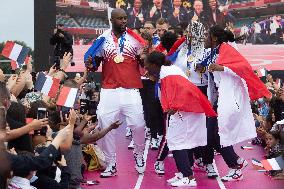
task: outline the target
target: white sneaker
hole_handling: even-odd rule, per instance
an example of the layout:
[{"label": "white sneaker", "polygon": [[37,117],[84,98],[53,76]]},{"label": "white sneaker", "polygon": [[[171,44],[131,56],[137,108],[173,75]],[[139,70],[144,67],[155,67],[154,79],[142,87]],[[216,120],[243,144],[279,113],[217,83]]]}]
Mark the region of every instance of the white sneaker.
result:
[{"label": "white sneaker", "polygon": [[128,144],[128,149],[134,149],[134,140],[132,138],[131,141],[129,145]]},{"label": "white sneaker", "polygon": [[177,181],[173,183],[171,183],[171,186],[175,187],[179,187],[186,186],[195,187],[197,186],[197,182],[196,182],[195,178],[194,178],[190,180],[188,177],[183,177],[185,178],[180,179]]},{"label": "white sneaker", "polygon": [[105,170],[105,171],[100,174],[101,179],[102,178],[106,178],[116,176],[117,174],[116,164],[112,164],[114,165],[108,165],[108,166]]},{"label": "white sneaker", "polygon": [[214,178],[218,177],[218,175],[215,170],[213,165],[212,164],[208,164],[206,167],[206,170],[208,178]]},{"label": "white sneaker", "polygon": [[180,172],[179,173],[175,173],[175,176],[172,178],[167,180],[168,183],[173,183],[183,178],[183,174]]},{"label": "white sneaker", "polygon": [[128,138],[132,136],[132,130],[128,127],[126,127],[126,137]]},{"label": "white sneaker", "polygon": [[239,165],[239,169],[243,170],[245,168],[248,166],[248,162],[243,158],[239,157],[237,161],[237,162]]},{"label": "white sneaker", "polygon": [[194,168],[204,171],[206,171],[206,167],[203,162],[202,159],[203,158],[200,158],[196,159],[194,164]]},{"label": "white sneaker", "polygon": [[139,155],[135,153],[134,154],[135,166],[136,170],[139,174],[143,174],[145,171],[146,166],[145,165],[145,161],[143,157],[143,155]]},{"label": "white sneaker", "polygon": [[163,138],[163,135],[157,135],[158,141],[158,145],[157,143],[158,147],[159,147]]},{"label": "white sneaker", "polygon": [[151,141],[151,149],[154,150],[158,150],[158,139],[152,138]]},{"label": "white sneaker", "polygon": [[145,139],[150,139],[151,137],[151,133],[150,128],[146,127],[145,128]]},{"label": "white sneaker", "polygon": [[160,175],[164,175],[165,174],[164,161],[156,161],[154,165],[154,167],[156,174]]},{"label": "white sneaker", "polygon": [[214,156],[220,155],[220,153],[214,149]]},{"label": "white sneaker", "polygon": [[241,170],[239,169],[230,169],[228,175],[225,176],[220,179],[224,182],[234,181],[238,181],[243,179],[243,175]]}]

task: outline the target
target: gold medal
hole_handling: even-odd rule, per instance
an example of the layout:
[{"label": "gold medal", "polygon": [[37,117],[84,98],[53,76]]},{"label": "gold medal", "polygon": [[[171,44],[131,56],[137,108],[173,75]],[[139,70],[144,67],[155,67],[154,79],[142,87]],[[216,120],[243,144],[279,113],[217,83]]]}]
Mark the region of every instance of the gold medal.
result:
[{"label": "gold medal", "polygon": [[187,61],[190,62],[192,62],[194,58],[191,54],[190,56],[189,56]]},{"label": "gold medal", "polygon": [[122,55],[118,55],[114,57],[115,64],[116,62],[118,64],[123,62],[124,61],[124,57]]},{"label": "gold medal", "polygon": [[191,72],[188,68],[186,71],[187,78],[188,77],[190,77]]},{"label": "gold medal", "polygon": [[121,55],[119,55],[119,60],[121,64],[124,60],[124,57]]},{"label": "gold medal", "polygon": [[118,56],[115,56],[114,59],[115,63],[119,63],[119,61]]}]

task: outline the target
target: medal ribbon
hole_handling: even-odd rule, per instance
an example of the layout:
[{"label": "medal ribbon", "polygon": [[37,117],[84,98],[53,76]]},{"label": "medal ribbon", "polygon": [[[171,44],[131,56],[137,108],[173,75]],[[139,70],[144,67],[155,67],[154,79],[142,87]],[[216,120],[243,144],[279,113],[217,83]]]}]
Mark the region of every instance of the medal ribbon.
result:
[{"label": "medal ribbon", "polygon": [[214,48],[212,52],[201,62],[202,65],[206,67],[213,63],[214,62],[210,62],[215,59],[219,48],[217,47],[215,48]]},{"label": "medal ribbon", "polygon": [[[113,41],[114,41],[116,49],[118,50],[118,54],[121,55],[122,55],[124,47],[124,43],[126,39],[125,38],[126,32],[123,33],[119,39],[115,36],[113,32],[112,33]],[[119,42],[118,44],[118,39],[119,40]]]},{"label": "medal ribbon", "polygon": [[[188,47],[187,58],[192,54],[191,50],[191,46]],[[190,63],[187,59],[187,67],[189,71],[191,67],[191,61]]]}]

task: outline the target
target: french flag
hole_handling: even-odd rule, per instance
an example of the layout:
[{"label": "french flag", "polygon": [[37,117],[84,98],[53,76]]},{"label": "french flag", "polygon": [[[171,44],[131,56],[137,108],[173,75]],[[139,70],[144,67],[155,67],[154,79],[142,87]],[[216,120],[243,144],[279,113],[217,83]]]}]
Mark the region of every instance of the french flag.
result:
[{"label": "french flag", "polygon": [[73,107],[77,96],[78,90],[78,88],[72,88],[64,86],[63,86],[60,92],[60,94],[57,101],[57,105],[61,106],[68,107],[72,108]]},{"label": "french flag", "polygon": [[283,160],[282,156],[278,156],[278,157],[270,159],[262,160],[261,162],[266,170],[270,171],[271,170],[280,170],[284,169],[284,158]]},{"label": "french flag", "polygon": [[213,109],[212,106],[205,95],[193,84],[189,81],[187,77],[181,69],[174,65],[169,66],[162,66],[160,71],[161,93],[161,104],[164,111],[171,110],[188,112],[199,113],[205,113],[206,116],[211,117],[216,117],[217,115]]},{"label": "french flag", "polygon": [[7,41],[2,51],[2,55],[7,58],[12,59],[10,60],[16,61],[16,62],[19,66],[23,64],[25,62],[26,58],[29,53],[29,49],[11,41]]},{"label": "french flag", "polygon": [[[16,70],[16,69],[20,68],[20,66],[16,61],[12,60],[11,62],[11,66],[12,70]],[[28,64],[29,60],[30,62],[31,57],[29,56],[27,56],[24,63],[27,64]]]},{"label": "french flag", "polygon": [[181,47],[183,47],[184,43],[185,45],[186,39],[187,38],[183,37],[182,38],[176,41],[172,47],[167,55],[167,59],[172,62],[175,62],[178,56],[178,54],[180,51]]},{"label": "french flag", "polygon": [[35,89],[48,96],[52,98],[55,98],[59,89],[60,85],[60,80],[44,74],[43,72],[40,72],[37,79],[35,86]]}]

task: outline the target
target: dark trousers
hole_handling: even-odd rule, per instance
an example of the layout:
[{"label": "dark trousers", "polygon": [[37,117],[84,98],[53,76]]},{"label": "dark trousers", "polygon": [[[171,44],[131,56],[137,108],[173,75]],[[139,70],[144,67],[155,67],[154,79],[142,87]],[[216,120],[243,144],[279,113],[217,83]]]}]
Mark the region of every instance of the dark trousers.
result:
[{"label": "dark trousers", "polygon": [[155,97],[155,82],[154,82],[150,80],[142,80],[143,86],[142,90],[141,88],[140,90],[140,94],[142,99],[142,103],[144,112],[144,116],[146,124],[147,127],[150,128],[151,136],[153,138],[157,138],[157,134],[162,135],[163,133],[164,124],[163,119],[163,114],[161,106],[159,99]]},{"label": "dark trousers", "polygon": [[[204,165],[205,164],[211,164],[213,163],[214,155],[214,149],[218,151],[222,156],[225,162],[228,166],[229,168],[233,168],[237,166],[239,166],[238,165],[237,161],[239,157],[238,156],[235,152],[233,148],[233,146],[221,147],[220,142],[220,137],[218,133],[218,124],[217,117],[213,117],[211,118],[207,118],[207,146],[203,147],[203,152],[202,157]],[[215,111],[218,108],[214,107]]]},{"label": "dark trousers", "polygon": [[[203,153],[203,147],[197,147],[193,149],[194,157],[196,159],[201,158]],[[207,86],[197,86],[202,93],[206,96],[207,96],[207,87],[209,86],[205,85]]]},{"label": "dark trousers", "polygon": [[193,175],[193,173],[191,167],[193,163],[193,150],[191,149],[186,149],[182,150],[174,150],[173,152],[173,156],[175,160],[175,161],[178,171],[182,173],[184,177],[188,177]]}]

